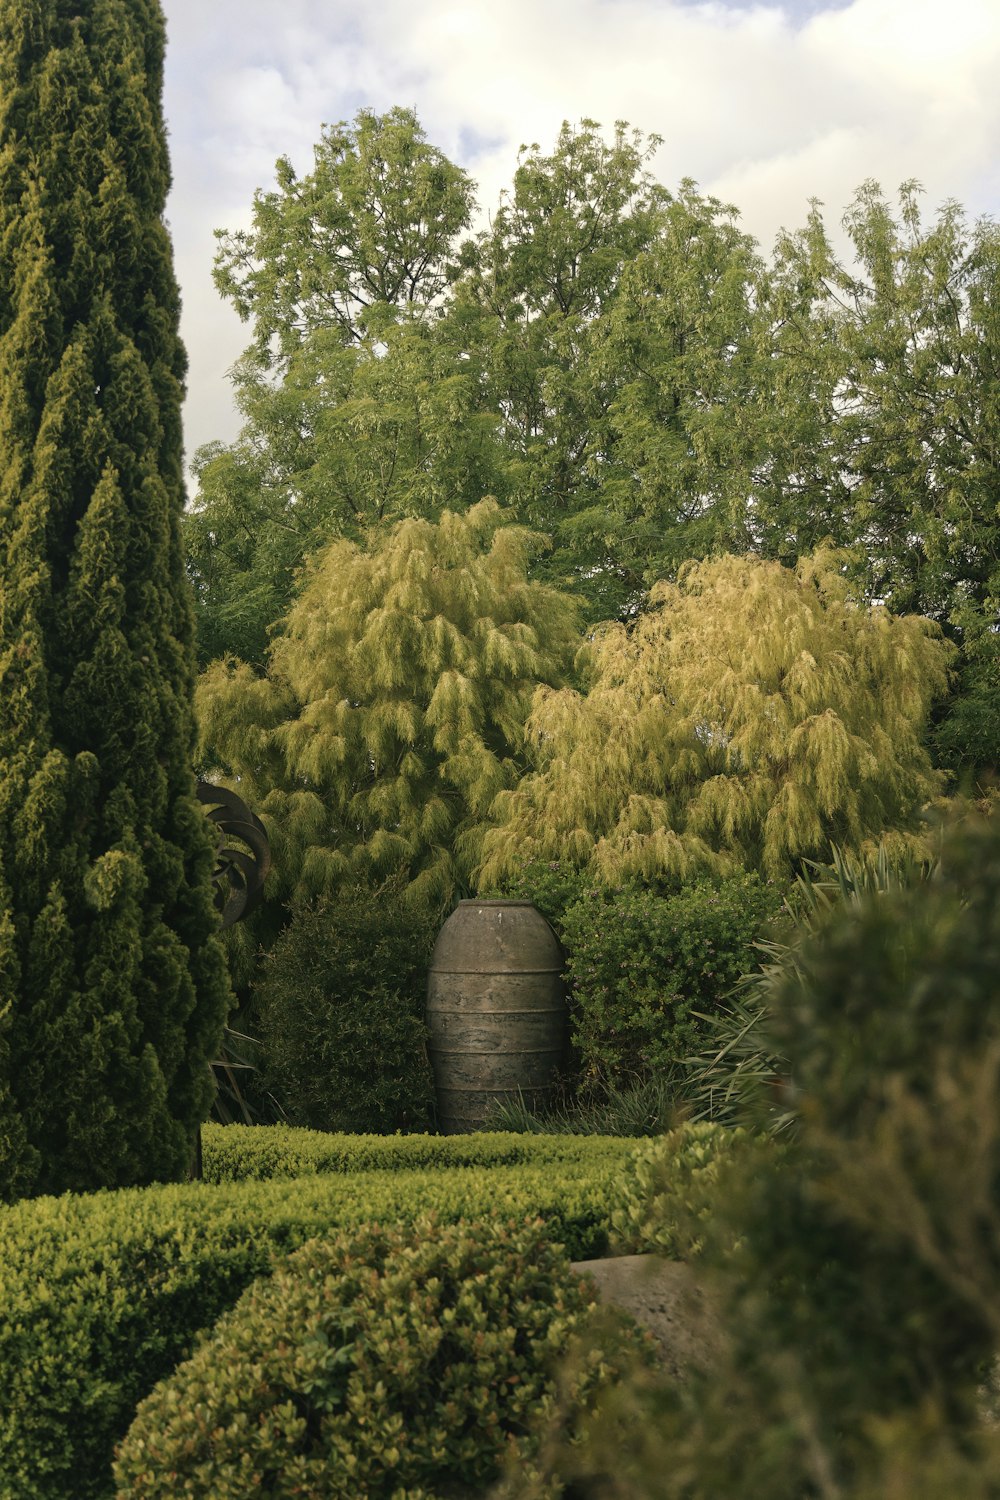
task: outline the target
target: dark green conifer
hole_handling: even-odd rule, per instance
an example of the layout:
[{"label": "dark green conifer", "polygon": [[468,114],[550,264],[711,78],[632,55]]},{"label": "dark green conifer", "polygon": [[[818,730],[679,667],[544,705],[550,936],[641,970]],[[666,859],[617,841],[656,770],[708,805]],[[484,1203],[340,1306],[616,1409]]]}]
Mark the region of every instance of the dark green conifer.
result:
[{"label": "dark green conifer", "polygon": [[211,844],[192,778],[193,625],[179,537],[183,492],[180,410],[185,359],[178,335],[179,300],[163,213],[170,174],[160,100],[164,31],[159,0],[3,0],[0,11],[0,1197],[135,1183],[183,1175],[213,1088],[208,1061],[225,1022],[228,988],[211,901]]}]

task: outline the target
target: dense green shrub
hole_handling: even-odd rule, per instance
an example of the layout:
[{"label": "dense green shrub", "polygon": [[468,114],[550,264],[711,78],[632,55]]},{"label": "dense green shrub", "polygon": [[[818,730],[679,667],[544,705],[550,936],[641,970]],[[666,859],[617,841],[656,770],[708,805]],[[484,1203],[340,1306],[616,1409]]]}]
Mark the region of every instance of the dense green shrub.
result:
[{"label": "dense green shrub", "polygon": [[254,999],[263,1053],[263,1081],[282,1103],[291,1123],[318,1129],[369,1132],[424,1129],[431,1119],[434,1091],[425,1046],[426,967],[434,935],[429,919],[404,904],[397,888],[346,887],[337,899],[299,909],[264,961]]},{"label": "dense green shrub", "polygon": [[372,1220],[403,1225],[432,1210],[443,1221],[538,1215],[574,1259],[598,1255],[607,1245],[607,1221],[628,1142],[618,1157],[601,1141],[601,1150],[552,1164],[355,1173],[316,1173],[297,1181],[176,1185],[106,1194],[35,1199],[0,1211],[0,1233],[5,1247],[0,1272],[0,1490],[3,1500],[107,1500],[112,1447],[127,1429],[137,1403],[190,1352],[196,1335],[233,1304],[251,1281],[270,1271],[273,1257],[335,1228]]},{"label": "dense green shrub", "polygon": [[789,1078],[790,1066],[774,1037],[770,1021],[776,995],[799,970],[799,958],[844,906],[855,906],[877,895],[932,878],[935,861],[920,862],[904,854],[892,858],[884,845],[862,857],[834,848],[829,864],[809,862],[788,891],[781,915],[766,940],[759,943],[756,971],[746,975],[714,1016],[707,1017],[699,1054],[689,1059],[678,1097],[690,1119],[710,1119],[725,1124],[750,1123],[778,1136],[794,1124],[793,1091]]},{"label": "dense green shrub", "polygon": [[742,1129],[731,1130],[710,1122],[685,1123],[656,1141],[649,1142],[633,1151],[626,1161],[618,1204],[611,1212],[611,1243],[617,1254],[653,1252],[672,1258],[688,1259],[701,1253],[703,1228],[713,1211],[720,1173],[746,1145],[747,1135]]},{"label": "dense green shrub", "polygon": [[[607,1500],[740,1500],[748,1494],[783,1500],[836,1495],[848,1499],[997,1495],[996,1439],[982,1431],[977,1385],[1000,1335],[1000,821],[950,834],[930,880],[869,892],[833,912],[773,986],[771,1030],[796,1080],[797,1129],[781,1142],[748,1142],[723,1172],[705,1228],[704,1274],[721,1298],[731,1347],[714,1369],[699,1373],[686,1390],[668,1381],[641,1379],[610,1399],[583,1439],[570,1445],[556,1434],[545,1460],[545,1483],[522,1485],[518,1500],[588,1494]],[[603,1483],[614,1459],[614,1484]]]},{"label": "dense green shrub", "polygon": [[115,1462],[119,1500],[172,1500],[180,1493],[222,1500],[280,1500],[306,1494],[348,1500],[479,1492],[497,1476],[503,1457],[552,1391],[551,1365],[585,1318],[592,1298],[586,1282],[572,1279],[563,1249],[552,1243],[542,1221],[444,1225],[425,1218],[403,1231],[369,1225],[303,1247],[277,1269],[272,1279],[253,1285],[192,1356],[143,1402]]},{"label": "dense green shrub", "polygon": [[561,939],[565,912],[596,884],[593,876],[567,861],[555,859],[526,861],[489,889],[480,893],[486,897],[516,900],[530,900],[546,919]]},{"label": "dense green shrub", "polygon": [[698,1044],[702,1026],[698,1013],[712,1013],[732,986],[754,963],[754,941],[780,904],[780,892],[754,875],[740,875],[715,884],[699,881],[670,896],[660,896],[639,888],[595,888],[584,893],[563,915],[563,941],[567,950],[573,1042],[580,1059],[584,1086],[600,1091],[638,1076],[678,1074],[683,1061]]},{"label": "dense green shrub", "polygon": [[604,1162],[619,1163],[631,1142],[608,1137],[518,1135],[506,1132],[477,1132],[456,1136],[410,1135],[383,1136],[327,1133],[286,1126],[254,1127],[210,1124],[203,1127],[203,1169],[206,1182],[234,1182],[327,1173],[353,1173],[380,1170],[392,1171],[427,1168],[569,1165],[574,1168],[596,1166]]}]

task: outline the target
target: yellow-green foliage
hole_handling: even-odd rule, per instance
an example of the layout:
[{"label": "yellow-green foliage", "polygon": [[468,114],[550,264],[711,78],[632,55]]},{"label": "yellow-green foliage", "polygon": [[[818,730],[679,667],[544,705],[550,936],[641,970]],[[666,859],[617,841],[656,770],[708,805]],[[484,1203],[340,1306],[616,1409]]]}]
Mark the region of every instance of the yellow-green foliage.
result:
[{"label": "yellow-green foliage", "polygon": [[549,1136],[488,1132],[451,1136],[416,1134],[402,1136],[339,1134],[285,1126],[256,1127],[208,1124],[202,1128],[204,1179],[215,1183],[302,1176],[320,1173],[351,1173],[384,1170],[465,1167],[526,1166],[569,1166],[573,1168],[621,1163],[624,1153],[634,1148],[634,1141],[605,1136]]},{"label": "yellow-green foliage", "polygon": [[713,1210],[713,1196],[722,1169],[747,1139],[743,1128],[729,1129],[709,1121],[683,1124],[660,1139],[635,1148],[627,1160],[617,1206],[611,1211],[611,1244],[618,1255],[648,1252],[685,1260],[698,1254],[702,1248],[701,1228]]},{"label": "yellow-green foliage", "polygon": [[539,691],[528,725],[537,769],[515,789],[500,793],[495,810],[502,826],[488,834],[479,880],[487,886],[527,859],[568,858],[608,880],[751,868],[782,878],[804,857],[823,857],[833,842],[852,851],[884,838],[901,847],[913,843],[914,811],[939,793],[940,782],[921,743],[930,705],[946,688],[951,651],[932,622],[855,604],[833,554],[821,551],[792,570],[752,558],[729,556],[687,567],[676,584],[660,583],[652,592],[652,608],[630,627],[612,623],[600,629],[586,652],[591,687],[585,695],[567,688]]},{"label": "yellow-green foliage", "polygon": [[571,1277],[564,1252],[553,1244],[542,1221],[444,1225],[425,1217],[402,1232],[371,1225],[303,1246],[272,1277],[251,1287],[198,1351],[143,1402],[115,1464],[119,1500],[173,1500],[179,1493],[221,1500],[276,1500],[313,1494],[331,1500],[380,1500],[482,1492],[554,1388],[551,1365],[591,1312],[591,1287]]},{"label": "yellow-green foliage", "polygon": [[217,663],[204,674],[198,695],[207,758],[240,778],[240,792],[266,820],[284,889],[300,899],[333,889],[354,875],[379,876],[401,869],[411,877],[410,895],[444,903],[477,859],[479,831],[497,792],[514,785],[520,773],[524,723],[536,684],[561,681],[575,640],[575,606],[564,594],[526,578],[528,563],[542,539],[507,520],[495,501],[484,500],[462,515],[445,512],[439,523],[410,519],[364,549],[346,541],[335,541],[318,559],[273,647],[266,679],[236,662]]},{"label": "yellow-green foliage", "polygon": [[[128,1429],[136,1404],[191,1351],[195,1337],[232,1305],[252,1280],[271,1271],[273,1257],[335,1228],[363,1223],[406,1224],[431,1211],[444,1222],[538,1215],[573,1258],[599,1254],[607,1242],[607,1218],[628,1143],[605,1144],[560,1158],[557,1172],[543,1150],[540,1165],[494,1166],[489,1141],[479,1154],[481,1165],[440,1170],[317,1172],[301,1180],[175,1185],[94,1195],[34,1199],[0,1211],[3,1258],[0,1271],[0,1490],[3,1500],[108,1500],[112,1448]],[[388,1141],[383,1166],[416,1163],[412,1144]],[[524,1161],[536,1151],[533,1140],[522,1145]],[[218,1132],[208,1130],[209,1160]],[[362,1138],[359,1150],[378,1155]]]}]

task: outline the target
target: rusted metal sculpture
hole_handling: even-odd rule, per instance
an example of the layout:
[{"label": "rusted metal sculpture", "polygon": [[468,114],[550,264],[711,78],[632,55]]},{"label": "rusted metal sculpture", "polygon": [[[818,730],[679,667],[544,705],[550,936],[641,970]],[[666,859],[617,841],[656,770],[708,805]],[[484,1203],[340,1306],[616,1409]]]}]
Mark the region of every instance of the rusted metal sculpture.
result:
[{"label": "rusted metal sculpture", "polygon": [[216,865],[213,874],[214,897],[222,928],[230,927],[253,911],[263,898],[264,882],[271,865],[270,847],[264,826],[239,797],[229,790],[199,779],[196,790],[198,798],[217,831]]},{"label": "rusted metal sculpture", "polygon": [[[270,846],[264,826],[235,793],[199,779],[196,786],[197,797],[216,830],[216,860],[213,874],[214,902],[220,917],[220,928],[227,928],[249,915],[263,899],[264,882],[271,865]],[[221,1070],[237,1099],[243,1099],[233,1070],[253,1071],[252,1065],[227,1057],[224,1047],[222,1056],[211,1064],[212,1071]],[[202,1180],[202,1142],[200,1125],[196,1133],[190,1170],[191,1179]]]}]

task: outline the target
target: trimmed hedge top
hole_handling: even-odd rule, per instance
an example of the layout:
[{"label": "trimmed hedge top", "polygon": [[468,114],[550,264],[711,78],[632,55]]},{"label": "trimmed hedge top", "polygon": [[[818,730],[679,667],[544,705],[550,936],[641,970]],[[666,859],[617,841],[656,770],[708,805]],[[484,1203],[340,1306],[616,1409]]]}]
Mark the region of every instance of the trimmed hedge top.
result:
[{"label": "trimmed hedge top", "polygon": [[[595,1256],[606,1247],[609,1211],[624,1158],[635,1142],[570,1143],[557,1170],[533,1137],[521,1146],[539,1165],[455,1166],[450,1170],[370,1171],[346,1175],[316,1170],[296,1181],[174,1185],[109,1193],[28,1200],[0,1212],[4,1251],[0,1272],[0,1491],[1,1500],[104,1500],[112,1494],[110,1468],[113,1446],[127,1430],[137,1403],[190,1352],[199,1331],[210,1327],[256,1277],[271,1274],[274,1258],[334,1229],[366,1222],[406,1224],[431,1211],[444,1222],[540,1216],[552,1240],[565,1246],[571,1258]],[[385,1167],[391,1165],[391,1148],[412,1151],[403,1137],[386,1141]]]},{"label": "trimmed hedge top", "polygon": [[[592,1287],[570,1275],[563,1251],[553,1245],[542,1221],[450,1225],[426,1217],[402,1230],[367,1225],[306,1245],[277,1268],[274,1277],[255,1282],[197,1350],[143,1402],[117,1459],[118,1500],[176,1500],[180,1495],[225,1500],[283,1500],[314,1495],[330,1500],[380,1500],[480,1493],[497,1478],[506,1454],[523,1460],[532,1445],[525,1437],[539,1408],[555,1394],[553,1363],[591,1314]],[[643,1351],[643,1340],[621,1329],[622,1346]]]},{"label": "trimmed hedge top", "polygon": [[637,1145],[634,1139],[587,1136],[548,1136],[495,1132],[453,1136],[419,1134],[387,1136],[326,1133],[302,1128],[206,1124],[203,1128],[203,1166],[205,1181],[216,1183],[298,1177],[320,1173],[349,1173],[382,1170],[530,1165],[581,1165],[621,1160],[625,1152]]}]

